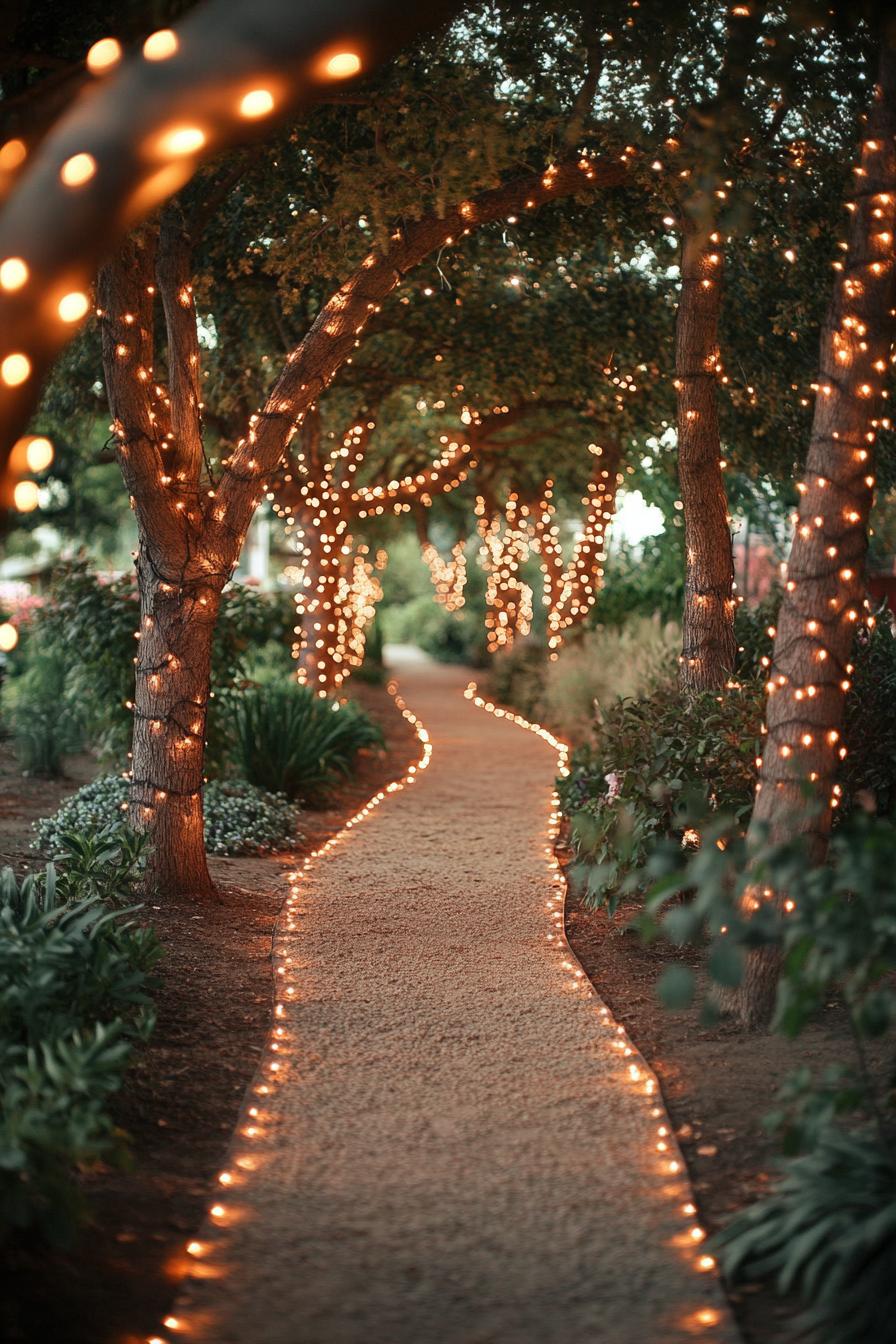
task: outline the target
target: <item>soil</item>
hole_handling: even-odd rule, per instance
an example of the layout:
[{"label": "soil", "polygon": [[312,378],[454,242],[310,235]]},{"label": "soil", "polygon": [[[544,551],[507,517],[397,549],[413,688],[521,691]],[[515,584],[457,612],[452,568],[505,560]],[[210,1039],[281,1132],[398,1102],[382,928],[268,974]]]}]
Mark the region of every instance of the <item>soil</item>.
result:
[{"label": "soil", "polygon": [[[569,943],[598,992],[656,1072],[690,1172],[702,1223],[712,1234],[736,1211],[762,1196],[774,1177],[778,1143],[763,1127],[763,1118],[773,1107],[774,1096],[787,1074],[802,1064],[821,1069],[835,1061],[852,1059],[847,1016],[838,1004],[828,1004],[819,1019],[794,1041],[766,1033],[747,1034],[728,1022],[709,1030],[699,1026],[695,1011],[670,1012],[657,998],[656,984],[665,966],[675,959],[700,974],[699,952],[643,943],[636,931],[626,928],[639,912],[636,904],[622,905],[614,916],[585,907],[579,897],[569,893],[566,920]],[[755,1284],[728,1293],[745,1344],[791,1344],[797,1337],[798,1302],[779,1298],[770,1284]]]},{"label": "soil", "polygon": [[[82,1178],[93,1218],[74,1251],[58,1252],[24,1244],[4,1248],[0,1279],[0,1338],[14,1344],[145,1344],[170,1306],[184,1244],[201,1222],[213,1176],[222,1163],[246,1088],[268,1033],[271,1011],[271,951],[273,927],[285,894],[283,875],[301,855],[318,846],[384,784],[401,775],[420,753],[417,740],[383,688],[353,683],[352,692],[381,724],[386,738],[386,752],[363,755],[353,779],[338,791],[327,810],[303,813],[301,842],[290,855],[211,861],[220,900],[201,904],[153,904],[147,913],[165,950],[156,1000],[158,1022],[150,1043],[138,1053],[114,1106],[115,1120],[130,1137],[132,1158],[128,1171],[101,1169]],[[67,794],[92,777],[97,768],[89,756],[70,760],[65,780],[23,779],[5,747],[0,743],[0,864],[22,870],[36,861],[29,848],[32,821],[53,811]]]}]

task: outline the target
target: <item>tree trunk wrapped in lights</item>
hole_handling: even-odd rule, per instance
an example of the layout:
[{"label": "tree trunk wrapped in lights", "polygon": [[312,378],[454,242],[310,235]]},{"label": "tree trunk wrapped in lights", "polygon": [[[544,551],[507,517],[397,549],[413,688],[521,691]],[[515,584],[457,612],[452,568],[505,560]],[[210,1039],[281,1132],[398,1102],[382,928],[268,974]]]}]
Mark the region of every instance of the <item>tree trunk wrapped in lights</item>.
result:
[{"label": "tree trunk wrapped in lights", "polygon": [[548,608],[548,645],[551,657],[555,658],[563,641],[564,631],[585,619],[595,603],[604,574],[603,565],[606,559],[606,534],[614,513],[617,488],[622,479],[619,473],[621,451],[618,444],[611,442],[606,448],[595,444],[588,445],[596,460],[593,474],[582,502],[586,509],[582,527],[576,536],[571,561],[564,568],[557,529],[553,522],[552,488],[549,482],[541,507],[535,510],[534,519],[536,543],[541,555],[545,579],[545,601]]},{"label": "tree trunk wrapped in lights", "polygon": [[[824,859],[833,811],[838,802],[837,767],[845,752],[841,737],[845,698],[850,686],[852,647],[863,613],[868,520],[873,498],[877,432],[885,421],[885,383],[896,330],[896,269],[893,240],[896,235],[896,49],[891,44],[882,52],[879,83],[864,133],[849,211],[846,250],[837,262],[832,302],[821,335],[819,377],[805,475],[799,486],[800,500],[768,685],[767,737],[749,837],[768,834],[773,842],[798,834],[806,835],[812,862]],[[763,1025],[773,1010],[779,966],[776,954],[767,951],[751,954],[739,996],[739,1013],[746,1026]],[[762,892],[784,909],[786,892]],[[807,790],[815,806],[807,806]]]},{"label": "tree trunk wrapped in lights", "polygon": [[681,683],[688,691],[719,690],[730,679],[736,654],[733,552],[726,495],[722,475],[716,384],[719,373],[718,325],[721,306],[722,258],[718,233],[704,239],[699,229],[689,223],[685,226],[681,264],[681,293],[678,309],[676,339],[676,387],[678,395],[678,453],[680,486],[685,528],[685,595],[682,636]]},{"label": "tree trunk wrapped in lights", "polygon": [[[203,840],[202,790],[206,712],[209,693],[212,638],[221,596],[240,548],[236,538],[228,549],[207,536],[208,483],[203,474],[195,317],[191,292],[184,282],[184,242],[174,218],[164,219],[156,252],[153,234],[130,240],[100,274],[98,288],[105,374],[119,461],[135,512],[139,538],[136,566],[140,603],[136,672],[130,818],[136,829],[153,837],[146,876],[150,885],[171,893],[207,894],[211,889]],[[159,290],[166,316],[169,375],[168,390],[157,384],[153,361],[154,294]]]},{"label": "tree trunk wrapped in lights", "polygon": [[356,546],[351,529],[367,518],[428,508],[437,494],[449,492],[462,483],[476,464],[470,457],[471,446],[462,435],[446,436],[443,453],[424,470],[381,484],[357,485],[356,476],[366,457],[375,422],[368,419],[347,429],[337,450],[325,456],[321,451],[317,408],[304,423],[298,448],[291,452],[288,468],[280,471],[269,492],[278,514],[286,520],[287,530],[300,533],[301,563],[296,602],[298,619],[294,652],[299,664],[299,680],[324,694],[336,691],[363,661],[366,633],[382,593],[375,571],[384,567],[385,551],[370,562],[366,544]]},{"label": "tree trunk wrapped in lights", "polygon": [[[144,739],[135,744],[133,821],[154,839],[147,882],[168,893],[200,893],[211,889],[200,827],[205,708],[211,683],[202,638],[189,668],[183,664],[177,632],[199,608],[211,618],[236,564],[254,511],[311,407],[358,345],[366,325],[406,274],[433,252],[495,220],[573,195],[620,184],[627,174],[624,165],[585,157],[491,188],[438,214],[426,215],[392,236],[382,252],[371,252],[323,306],[304,339],[290,355],[260,414],[252,417],[245,436],[221,465],[220,479],[207,476],[202,451],[195,313],[185,263],[187,244],[175,221],[166,225],[156,274],[152,228],[143,239],[131,237],[100,272],[98,289],[106,383],[118,441],[118,457],[136,516],[139,536],[138,577],[145,614],[154,619],[161,593],[171,605],[163,625],[176,646],[161,651],[169,669],[139,667],[134,711],[139,721],[161,720],[171,750],[148,757]],[[407,510],[438,487],[441,471],[458,467],[452,460],[429,475],[356,490],[357,518],[381,515],[390,509]],[[170,381],[167,390],[156,383],[153,365],[154,300],[160,291],[166,319]],[[193,688],[183,699],[204,716],[201,730],[189,726],[179,709],[165,709],[162,688],[171,677]],[[189,789],[183,785],[181,746],[190,733],[197,737]]]},{"label": "tree trunk wrapped in lights", "polygon": [[678,145],[689,165],[681,173],[682,181],[699,183],[683,200],[681,286],[676,325],[676,367],[678,466],[685,528],[685,597],[682,624],[681,685],[689,692],[723,689],[733,670],[736,654],[733,550],[724,482],[716,385],[721,374],[718,331],[722,300],[723,240],[717,229],[717,213],[732,146],[743,147],[736,131],[742,118],[744,98],[761,36],[766,6],[759,0],[728,9],[724,56],[714,99],[690,110]]},{"label": "tree trunk wrapped in lights", "polygon": [[480,563],[487,576],[485,599],[485,616],[487,647],[489,653],[509,648],[517,637],[524,637],[530,632],[533,615],[533,595],[531,587],[522,578],[522,569],[529,557],[533,538],[533,530],[527,506],[520,501],[517,493],[511,493],[501,514],[488,513],[483,497],[477,498],[478,530],[481,541],[479,556]]}]

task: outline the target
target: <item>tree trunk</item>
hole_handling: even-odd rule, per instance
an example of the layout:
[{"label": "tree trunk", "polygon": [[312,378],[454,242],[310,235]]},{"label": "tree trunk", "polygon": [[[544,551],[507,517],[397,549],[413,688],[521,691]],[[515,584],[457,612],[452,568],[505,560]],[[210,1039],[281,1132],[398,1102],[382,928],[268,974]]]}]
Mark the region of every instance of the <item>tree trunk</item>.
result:
[{"label": "tree trunk", "polygon": [[140,637],[138,646],[132,763],[131,822],[137,830],[152,835],[146,878],[148,888],[170,895],[205,896],[213,890],[205,855],[202,790],[206,716],[210,685],[212,640],[222,592],[217,580],[199,579],[169,581],[159,577],[149,560],[146,545],[141,545],[137,566],[140,601]]},{"label": "tree trunk", "polygon": [[[786,589],[779,617],[769,687],[766,743],[749,836],[767,835],[773,843],[800,833],[807,838],[811,863],[824,861],[834,806],[838,803],[837,767],[845,752],[840,735],[851,670],[850,659],[856,630],[863,617],[868,519],[873,497],[876,432],[885,409],[885,381],[895,333],[896,274],[892,241],[896,228],[896,50],[887,47],[882,53],[879,89],[865,128],[854,199],[850,204],[847,250],[837,266],[832,303],[821,334],[819,379],[805,477],[799,486],[800,506],[789,562]],[[773,1012],[779,968],[776,952],[752,954],[738,1000],[739,1016],[748,1027],[766,1024]],[[766,893],[782,908],[786,892]]]},{"label": "tree trunk", "polygon": [[676,380],[678,411],[678,464],[685,529],[686,574],[680,678],[683,688],[690,692],[721,689],[733,672],[736,649],[734,632],[733,555],[726,496],[722,474],[716,387],[719,355],[718,324],[721,301],[722,252],[712,244],[718,235],[707,236],[686,222],[682,246],[681,283],[676,336]]}]

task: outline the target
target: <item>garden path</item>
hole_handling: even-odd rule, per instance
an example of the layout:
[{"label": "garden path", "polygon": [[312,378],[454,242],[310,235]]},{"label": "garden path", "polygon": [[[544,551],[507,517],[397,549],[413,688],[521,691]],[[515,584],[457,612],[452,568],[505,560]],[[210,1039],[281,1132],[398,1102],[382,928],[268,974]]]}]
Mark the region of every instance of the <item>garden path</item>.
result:
[{"label": "garden path", "polygon": [[670,1344],[695,1338],[731,1342],[735,1333],[713,1271],[701,1272],[687,1185],[650,1072],[616,1027],[565,945],[550,847],[550,815],[557,754],[543,739],[463,698],[466,676],[457,669],[411,664],[401,668],[401,692],[431,734],[433,758],[411,787],[395,793],[307,870],[281,919],[274,955],[282,1007],[274,1025],[281,1033],[248,1094],[217,1211],[194,1245],[194,1268],[163,1337],[213,1340],[217,1344],[557,1344],[577,1338],[589,1344]]}]

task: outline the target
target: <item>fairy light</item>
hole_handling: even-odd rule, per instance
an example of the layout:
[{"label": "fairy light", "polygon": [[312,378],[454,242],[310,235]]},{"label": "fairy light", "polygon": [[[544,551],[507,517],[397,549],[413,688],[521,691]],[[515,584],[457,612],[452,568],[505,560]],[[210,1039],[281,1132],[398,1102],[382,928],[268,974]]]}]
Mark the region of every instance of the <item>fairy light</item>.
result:
[{"label": "fairy light", "polygon": [[17,628],[10,621],[0,622],[0,652],[5,653],[9,653],[17,646],[19,637]]},{"label": "fairy light", "polygon": [[249,91],[244,95],[239,104],[240,115],[248,119],[257,119],[269,115],[274,109],[275,104],[273,95],[270,90],[262,88]]},{"label": "fairy light", "polygon": [[207,137],[205,133],[200,127],[186,125],[172,128],[161,135],[158,142],[159,151],[164,155],[174,157],[185,157],[195,153],[205,145]]},{"label": "fairy light", "polygon": [[148,36],[144,42],[142,50],[145,58],[150,61],[162,61],[170,58],[178,52],[179,44],[177,36],[172,29],[161,29]]},{"label": "fairy light", "polygon": [[96,75],[104,74],[120,62],[123,54],[120,42],[111,36],[99,40],[92,45],[87,52],[86,65],[91,74]]},{"label": "fairy light", "polygon": [[25,513],[34,511],[38,507],[40,491],[36,482],[29,480],[18,481],[14,488],[13,497],[15,508],[20,512]]},{"label": "fairy light", "polygon": [[82,152],[74,155],[65,161],[60,169],[60,178],[64,185],[71,187],[78,187],[83,185],[95,175],[97,167],[96,160],[90,153]]},{"label": "fairy light", "polygon": [[27,380],[31,371],[31,361],[24,353],[15,352],[6,356],[0,363],[0,380],[9,387],[19,386]]},{"label": "fairy light", "polygon": [[361,70],[362,63],[359,55],[351,50],[332,55],[326,62],[325,69],[327,76],[334,79],[345,79],[355,75]]},{"label": "fairy light", "polygon": [[[222,1249],[228,1228],[250,1210],[252,1173],[258,1168],[257,1155],[266,1133],[262,1120],[264,1107],[268,1106],[292,1077],[297,1055],[292,1043],[301,973],[292,950],[302,912],[302,890],[320,861],[350,841],[354,830],[374,816],[380,806],[395,794],[413,786],[432,762],[433,748],[428,730],[400,694],[396,680],[388,682],[386,690],[415,735],[421,751],[402,776],[377,791],[348,819],[340,830],[303,858],[300,866],[287,874],[288,892],[277,919],[273,950],[274,978],[273,1020],[262,1056],[263,1061],[248,1092],[251,1102],[239,1120],[227,1167],[218,1174],[216,1184],[227,1189],[229,1203],[213,1202],[208,1209],[209,1226],[187,1243],[186,1250],[191,1259],[206,1262]],[[162,1323],[171,1331],[190,1331],[189,1305],[176,1303],[175,1312]],[[147,1344],[152,1344],[159,1336],[148,1337]]]},{"label": "fairy light", "polygon": [[11,292],[17,291],[25,285],[29,277],[29,269],[26,262],[22,258],[16,257],[10,257],[0,262],[0,286],[4,291]]},{"label": "fairy light", "polygon": [[[560,800],[556,790],[551,797],[546,842],[544,852],[551,878],[552,893],[546,904],[549,926],[544,939],[557,956],[560,972],[571,991],[592,1001],[611,1048],[618,1052],[622,1087],[634,1089],[648,1107],[652,1123],[655,1170],[664,1190],[674,1200],[685,1225],[675,1243],[695,1273],[706,1275],[716,1269],[716,1260],[701,1249],[706,1233],[700,1224],[694,1221],[697,1211],[689,1190],[684,1160],[673,1135],[668,1115],[662,1105],[659,1081],[630,1039],[624,1026],[614,1021],[608,1007],[601,1002],[570,946],[566,935],[565,914],[567,884],[555,850],[561,824]],[[562,778],[569,775],[570,747],[548,729],[479,695],[477,683],[470,681],[463,694],[475,707],[536,735],[557,753],[557,775]],[[704,1328],[723,1324],[723,1316],[717,1307],[704,1306],[695,1309],[685,1324],[698,1324]]]},{"label": "fairy light", "polygon": [[77,322],[87,313],[89,306],[89,298],[84,292],[74,291],[67,294],[59,301],[57,309],[59,316],[63,322],[70,323]]}]

